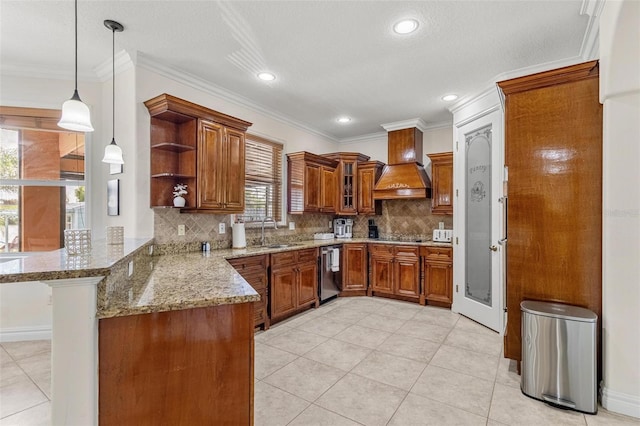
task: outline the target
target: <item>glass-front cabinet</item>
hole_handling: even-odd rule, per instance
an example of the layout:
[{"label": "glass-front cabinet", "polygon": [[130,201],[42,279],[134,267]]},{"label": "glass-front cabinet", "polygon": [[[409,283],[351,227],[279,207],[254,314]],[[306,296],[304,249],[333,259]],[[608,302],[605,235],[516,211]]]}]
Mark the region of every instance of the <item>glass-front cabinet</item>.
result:
[{"label": "glass-front cabinet", "polygon": [[337,209],[336,213],[340,215],[354,215],[358,214],[358,176],[357,178],[358,163],[368,161],[370,157],[359,153],[351,153],[341,152],[322,155],[325,157],[339,161],[337,171],[339,184],[338,189],[339,196]]}]

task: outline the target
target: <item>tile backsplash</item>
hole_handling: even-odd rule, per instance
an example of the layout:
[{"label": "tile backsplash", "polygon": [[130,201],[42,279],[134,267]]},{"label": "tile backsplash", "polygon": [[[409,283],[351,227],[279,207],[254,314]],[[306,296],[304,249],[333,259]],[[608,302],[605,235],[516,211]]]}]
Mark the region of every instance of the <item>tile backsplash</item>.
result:
[{"label": "tile backsplash", "polygon": [[[181,214],[178,209],[168,208],[155,208],[154,213],[154,234],[157,250],[161,253],[166,250],[199,251],[201,242],[209,240],[212,249],[231,247],[232,237],[230,223],[230,215],[206,214]],[[368,219],[373,219],[378,227],[381,238],[391,238],[400,240],[431,239],[432,229],[438,229],[438,222],[444,222],[447,229],[451,229],[453,221],[452,216],[431,215],[431,199],[419,200],[391,200],[382,202],[382,214],[374,216],[351,216],[354,221],[353,237],[360,238],[368,237]],[[330,232],[329,223],[335,216],[324,214],[304,214],[302,215],[287,215],[287,223],[295,221],[295,230],[289,230],[287,225],[274,230],[272,223],[265,226],[265,240],[267,244],[282,242],[299,241],[312,239],[315,233]],[[246,235],[248,246],[260,245],[261,233],[260,224],[255,227],[247,224]],[[217,234],[220,222],[226,223],[226,233]],[[178,236],[178,225],[185,225],[185,236]]]}]

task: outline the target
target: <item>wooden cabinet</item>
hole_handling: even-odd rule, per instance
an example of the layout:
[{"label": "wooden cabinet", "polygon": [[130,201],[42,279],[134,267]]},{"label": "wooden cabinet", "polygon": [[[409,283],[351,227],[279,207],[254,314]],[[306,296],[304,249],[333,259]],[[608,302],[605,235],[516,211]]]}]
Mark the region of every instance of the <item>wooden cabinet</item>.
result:
[{"label": "wooden cabinet", "polygon": [[444,152],[446,153],[429,154],[427,155],[431,161],[432,177],[431,176],[432,189],[432,200],[431,198],[432,207],[431,212],[435,215],[453,215],[453,152]]},{"label": "wooden cabinet", "polygon": [[369,295],[386,295],[397,296],[410,300],[420,300],[420,266],[419,247],[385,244],[369,244],[370,285],[369,290]]},{"label": "wooden cabinet", "polygon": [[336,170],[337,178],[337,206],[336,213],[342,215],[355,215],[359,213],[358,197],[359,191],[358,171],[360,163],[369,160],[370,157],[360,153],[341,152],[337,153],[324,154],[323,156],[339,162]]},{"label": "wooden cabinet", "polygon": [[382,204],[381,200],[375,200],[373,195],[374,187],[381,175],[384,167],[384,163],[377,161],[368,161],[364,162],[358,163],[357,173],[358,191],[358,213],[362,215],[382,215]]},{"label": "wooden cabinet", "polygon": [[599,102],[599,74],[597,60],[497,83],[505,96],[505,164],[509,167],[508,198],[508,247],[506,258],[507,327],[505,338],[505,357],[521,361],[521,318],[520,303],[524,300],[552,301],[588,308],[601,317],[602,305],[602,106]]},{"label": "wooden cabinet", "polygon": [[347,243],[342,245],[342,286],[340,296],[350,296],[365,295],[368,287],[368,278],[367,245],[363,243]]},{"label": "wooden cabinet", "polygon": [[337,177],[336,173],[337,161],[307,152],[287,153],[288,181],[288,212],[292,214],[315,213],[335,213],[337,202]]},{"label": "wooden cabinet", "polygon": [[398,164],[414,162],[422,163],[423,143],[423,135],[422,131],[415,127],[390,131],[388,133],[388,164]]},{"label": "wooden cabinet", "polygon": [[152,207],[173,207],[173,187],[179,183],[187,184],[186,206],[180,211],[196,211],[216,213],[238,213],[244,211],[244,135],[251,123],[166,94],[164,94],[144,102],[151,116],[151,145],[150,162],[151,166],[150,203]]},{"label": "wooden cabinet", "polygon": [[421,253],[423,260],[423,291],[420,297],[420,303],[450,308],[452,303],[453,285],[453,249],[450,247],[421,247]]},{"label": "wooden cabinet", "polygon": [[298,250],[271,254],[271,270],[270,317],[272,322],[286,317],[306,307],[319,304],[318,293],[318,248]]},{"label": "wooden cabinet", "polygon": [[227,260],[256,291],[260,296],[261,300],[254,303],[254,327],[262,326],[265,330],[269,328],[270,322],[268,315],[268,302],[269,298],[268,279],[269,255],[257,255],[231,259]]},{"label": "wooden cabinet", "polygon": [[199,130],[198,147],[198,169],[199,183],[197,189],[197,208],[233,213],[240,213],[244,211],[245,150],[244,143],[244,133],[208,120],[199,120],[198,126]]}]

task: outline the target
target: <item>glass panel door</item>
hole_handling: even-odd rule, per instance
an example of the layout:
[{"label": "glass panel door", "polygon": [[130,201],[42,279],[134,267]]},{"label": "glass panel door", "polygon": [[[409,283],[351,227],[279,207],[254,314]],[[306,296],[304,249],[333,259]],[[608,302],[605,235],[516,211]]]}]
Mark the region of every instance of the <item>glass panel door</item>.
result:
[{"label": "glass panel door", "polygon": [[492,306],[491,263],[491,253],[489,249],[491,245],[491,162],[492,134],[492,125],[490,124],[480,129],[465,134],[466,164],[466,262],[465,293],[466,297],[488,306]]}]

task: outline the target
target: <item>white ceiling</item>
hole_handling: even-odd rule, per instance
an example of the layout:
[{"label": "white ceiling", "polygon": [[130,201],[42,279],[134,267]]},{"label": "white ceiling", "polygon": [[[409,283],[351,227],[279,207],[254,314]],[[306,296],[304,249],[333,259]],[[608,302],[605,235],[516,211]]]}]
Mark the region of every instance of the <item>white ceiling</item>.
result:
[{"label": "white ceiling", "polygon": [[[345,140],[382,131],[380,124],[415,118],[434,124],[451,121],[450,103],[441,101],[441,96],[452,92],[467,98],[488,87],[494,78],[542,64],[581,61],[593,24],[589,15],[580,13],[584,0],[539,1],[268,1],[97,1],[79,0],[79,62],[80,78],[97,80],[96,70],[111,60],[111,32],[103,26],[103,19],[113,19],[124,25],[126,31],[116,34],[116,51],[139,52],[150,62],[160,64],[226,90],[258,106],[337,140]],[[0,66],[3,73],[36,73],[69,77],[73,75],[73,1],[0,0]],[[402,36],[392,33],[393,23],[406,16],[417,19],[421,25],[416,33]],[[261,70],[270,70],[278,76],[274,82],[266,83],[254,77]],[[354,118],[348,125],[335,122],[340,114]]]}]

